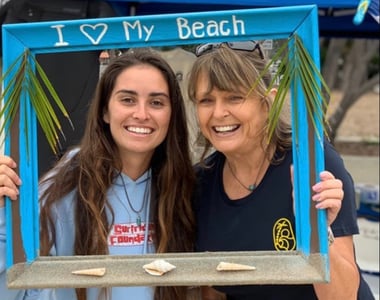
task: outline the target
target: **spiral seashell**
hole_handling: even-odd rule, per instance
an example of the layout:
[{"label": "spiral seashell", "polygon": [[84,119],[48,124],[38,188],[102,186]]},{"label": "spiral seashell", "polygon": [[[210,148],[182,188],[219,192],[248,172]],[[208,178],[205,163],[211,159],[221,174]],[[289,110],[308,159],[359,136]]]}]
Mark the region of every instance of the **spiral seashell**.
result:
[{"label": "spiral seashell", "polygon": [[148,264],[145,264],[143,267],[146,272],[152,275],[156,276],[160,276],[176,268],[177,267],[173,265],[162,259],[158,259]]}]

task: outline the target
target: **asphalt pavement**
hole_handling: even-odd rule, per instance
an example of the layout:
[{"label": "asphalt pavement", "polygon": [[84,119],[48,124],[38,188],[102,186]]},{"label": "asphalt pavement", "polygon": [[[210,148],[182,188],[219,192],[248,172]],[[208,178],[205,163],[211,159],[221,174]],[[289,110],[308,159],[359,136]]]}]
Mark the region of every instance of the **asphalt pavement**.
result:
[{"label": "asphalt pavement", "polygon": [[358,156],[342,155],[343,159],[345,163],[346,167],[352,176],[356,184],[364,184],[379,185],[379,156]]}]

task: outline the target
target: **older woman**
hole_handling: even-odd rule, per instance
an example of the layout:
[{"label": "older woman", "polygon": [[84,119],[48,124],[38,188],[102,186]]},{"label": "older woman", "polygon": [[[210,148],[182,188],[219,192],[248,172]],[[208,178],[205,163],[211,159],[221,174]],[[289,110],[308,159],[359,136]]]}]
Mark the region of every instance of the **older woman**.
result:
[{"label": "older woman", "polygon": [[[197,49],[197,59],[190,74],[188,88],[190,97],[195,103],[201,132],[207,141],[206,153],[211,146],[217,149],[197,166],[197,177],[199,181],[199,194],[196,202],[197,236],[196,251],[258,251],[262,250],[283,251],[296,249],[295,222],[293,207],[291,172],[292,158],[291,140],[292,136],[291,128],[285,116],[281,116],[272,137],[268,136],[268,114],[277,90],[266,91],[270,81],[269,75],[262,76],[255,90],[251,91],[252,84],[256,82],[267,63],[258,43],[247,41],[200,45]],[[314,196],[312,196],[316,209],[327,209],[328,222],[336,239],[329,247],[331,282],[327,284],[230,286],[215,287],[229,300],[238,299],[290,299],[357,299],[360,280],[360,275],[355,260],[353,241],[353,235],[358,233],[353,183],[351,177],[345,168],[342,159],[330,144],[325,142],[325,159],[326,171],[321,172],[319,182],[313,185]],[[287,226],[288,231],[286,243],[277,243],[276,236],[283,226]],[[204,288],[205,299],[212,299],[218,292]],[[366,285],[364,291],[371,295]]]}]

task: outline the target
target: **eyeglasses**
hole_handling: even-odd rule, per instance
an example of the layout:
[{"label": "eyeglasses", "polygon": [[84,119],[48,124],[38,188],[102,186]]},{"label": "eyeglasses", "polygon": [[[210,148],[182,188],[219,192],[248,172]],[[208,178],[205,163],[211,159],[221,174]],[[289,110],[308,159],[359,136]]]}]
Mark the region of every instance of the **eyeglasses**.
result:
[{"label": "eyeglasses", "polygon": [[264,55],[261,48],[260,43],[253,41],[241,41],[239,42],[230,42],[214,43],[210,43],[202,44],[196,47],[195,54],[198,57],[208,52],[212,51],[221,47],[221,45],[225,45],[229,47],[230,49],[244,51],[253,52],[258,49],[261,59],[264,59]]}]

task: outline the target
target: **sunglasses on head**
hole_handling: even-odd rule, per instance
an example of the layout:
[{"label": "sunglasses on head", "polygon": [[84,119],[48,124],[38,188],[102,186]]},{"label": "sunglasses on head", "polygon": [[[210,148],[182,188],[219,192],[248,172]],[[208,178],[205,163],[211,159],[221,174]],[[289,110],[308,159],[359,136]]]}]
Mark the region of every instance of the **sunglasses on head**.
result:
[{"label": "sunglasses on head", "polygon": [[261,48],[260,43],[253,41],[241,41],[239,42],[232,42],[212,43],[208,43],[199,45],[196,47],[195,54],[198,57],[204,54],[212,51],[221,47],[221,45],[225,45],[229,47],[230,49],[244,51],[252,52],[258,49],[261,59],[264,59],[264,55]]}]

